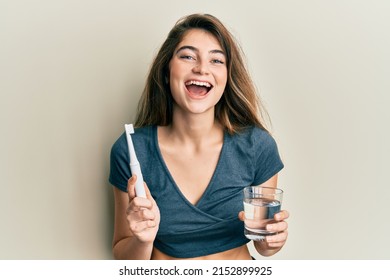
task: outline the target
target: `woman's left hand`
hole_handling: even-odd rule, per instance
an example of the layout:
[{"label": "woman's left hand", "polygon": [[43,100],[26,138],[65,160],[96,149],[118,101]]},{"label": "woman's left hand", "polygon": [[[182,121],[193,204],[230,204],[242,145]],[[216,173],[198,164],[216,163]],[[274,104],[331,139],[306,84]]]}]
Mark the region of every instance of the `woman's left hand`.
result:
[{"label": "woman's left hand", "polygon": [[[254,244],[257,250],[261,255],[266,256],[270,256],[274,254],[282,248],[286,242],[288,235],[288,224],[285,220],[289,217],[289,211],[283,210],[274,215],[274,223],[271,223],[266,226],[266,229],[271,231],[278,232],[276,235],[267,236],[264,241],[255,241]],[[239,219],[243,221],[245,220],[245,214],[243,210],[239,214]]]}]

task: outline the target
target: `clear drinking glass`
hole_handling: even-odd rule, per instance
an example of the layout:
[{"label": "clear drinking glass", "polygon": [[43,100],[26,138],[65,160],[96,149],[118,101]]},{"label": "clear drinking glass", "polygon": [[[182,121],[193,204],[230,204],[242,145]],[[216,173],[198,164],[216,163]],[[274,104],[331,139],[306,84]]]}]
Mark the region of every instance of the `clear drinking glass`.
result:
[{"label": "clear drinking glass", "polygon": [[247,238],[255,241],[264,240],[266,236],[275,235],[277,232],[266,230],[267,224],[274,223],[274,215],[280,211],[283,194],[283,190],[278,188],[258,186],[250,186],[244,188],[244,201],[245,221],[244,219],[245,226],[244,233]]}]

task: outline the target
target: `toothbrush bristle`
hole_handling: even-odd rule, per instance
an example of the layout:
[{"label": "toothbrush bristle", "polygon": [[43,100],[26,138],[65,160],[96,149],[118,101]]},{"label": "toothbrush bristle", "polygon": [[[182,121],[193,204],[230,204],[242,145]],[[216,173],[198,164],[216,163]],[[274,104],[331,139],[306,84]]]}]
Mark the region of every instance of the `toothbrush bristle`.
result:
[{"label": "toothbrush bristle", "polygon": [[127,132],[128,133],[133,134],[134,133],[134,129],[132,124],[125,124],[125,128]]}]

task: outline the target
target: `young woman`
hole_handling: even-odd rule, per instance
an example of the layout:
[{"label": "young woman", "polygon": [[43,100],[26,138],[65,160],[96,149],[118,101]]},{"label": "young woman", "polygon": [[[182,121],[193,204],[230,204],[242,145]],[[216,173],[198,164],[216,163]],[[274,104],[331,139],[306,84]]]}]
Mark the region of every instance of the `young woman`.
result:
[{"label": "young woman", "polygon": [[[180,19],[170,32],[153,62],[137,112],[136,130],[132,137],[143,174],[147,198],[136,197],[134,187],[137,177],[131,175],[125,133],[118,139],[112,148],[110,182],[114,185],[115,209],[115,225],[113,243],[113,254],[116,259],[252,259],[246,244],[250,241],[244,237],[243,188],[252,185],[263,185],[276,187],[278,173],[283,167],[275,142],[266,129],[263,123],[261,107],[252,82],[245,67],[238,47],[230,33],[218,19],[210,15],[196,14]],[[254,242],[256,250],[262,255],[269,256],[280,250],[286,242],[288,212],[283,210],[275,215],[276,222],[271,227],[279,233],[260,242]]]}]

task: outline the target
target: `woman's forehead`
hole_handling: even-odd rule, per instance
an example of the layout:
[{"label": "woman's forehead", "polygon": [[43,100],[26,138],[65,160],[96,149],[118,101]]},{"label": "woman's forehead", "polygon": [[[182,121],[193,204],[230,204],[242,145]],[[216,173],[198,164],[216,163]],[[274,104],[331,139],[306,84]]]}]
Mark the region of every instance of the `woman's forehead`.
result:
[{"label": "woman's forehead", "polygon": [[202,29],[191,29],[186,32],[177,46],[176,49],[177,50],[183,46],[186,45],[196,47],[202,47],[209,48],[214,50],[218,50],[218,49],[222,51],[223,49],[217,38],[210,32],[206,30]]}]

